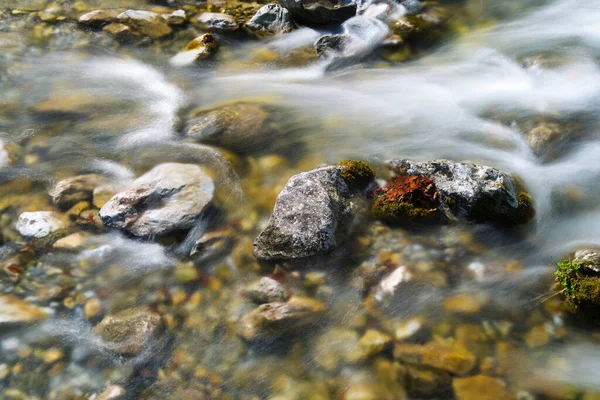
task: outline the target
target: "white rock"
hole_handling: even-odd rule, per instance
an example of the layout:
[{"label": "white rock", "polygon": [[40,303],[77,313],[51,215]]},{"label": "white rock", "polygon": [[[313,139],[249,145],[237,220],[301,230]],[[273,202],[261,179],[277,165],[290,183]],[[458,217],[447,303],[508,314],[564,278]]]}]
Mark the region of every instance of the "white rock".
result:
[{"label": "white rock", "polygon": [[20,215],[16,225],[16,228],[21,235],[27,237],[32,237],[41,238],[46,236],[53,232],[66,227],[65,223],[61,219],[57,213],[50,211],[40,211],[36,212],[25,212]]}]

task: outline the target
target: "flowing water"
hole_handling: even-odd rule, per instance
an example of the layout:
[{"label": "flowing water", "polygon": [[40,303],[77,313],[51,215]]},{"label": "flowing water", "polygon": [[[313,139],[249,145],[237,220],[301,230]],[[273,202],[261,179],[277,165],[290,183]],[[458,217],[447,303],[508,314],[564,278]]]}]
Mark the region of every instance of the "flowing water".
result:
[{"label": "flowing water", "polygon": [[[340,398],[358,382],[375,383],[379,391],[356,398],[412,398],[454,398],[446,372],[433,378],[399,378],[391,353],[356,361],[350,354],[367,328],[376,328],[398,338],[397,325],[408,320],[420,328],[411,343],[464,343],[478,358],[467,375],[486,374],[505,382],[512,398],[593,399],[600,395],[600,331],[567,316],[552,290],[554,264],[574,249],[600,245],[600,2],[595,0],[497,2],[485,0],[450,5],[468,10],[471,26],[402,63],[386,63],[368,55],[390,33],[386,23],[361,15],[332,30],[351,34],[354,56],[339,65],[331,57],[286,65],[256,56],[268,52],[289,52],[312,44],[323,32],[304,27],[270,40],[255,41],[225,36],[226,56],[199,67],[177,68],[168,61],[186,42],[162,46],[115,46],[97,38],[80,45],[89,34],[72,25],[38,39],[35,20],[24,19],[10,10],[40,7],[19,0],[5,3],[0,34],[0,139],[20,147],[20,156],[12,166],[0,169],[1,223],[4,235],[2,293],[14,293],[51,313],[43,322],[22,326],[0,326],[0,398],[89,398],[112,384],[123,386],[126,398],[176,398],[303,399]],[[270,344],[250,345],[236,337],[235,322],[251,308],[240,294],[246,283],[272,272],[254,261],[251,244],[271,213],[275,196],[292,174],[346,159],[363,159],[380,169],[385,160],[406,158],[423,161],[442,158],[487,164],[519,176],[532,195],[537,212],[534,221],[516,233],[483,226],[462,226],[415,232],[371,222],[360,237],[374,246],[350,256],[337,255],[285,274],[292,291],[324,300],[328,309],[320,322],[297,335]],[[152,166],[169,160],[202,164],[212,171],[222,210],[201,221],[188,236],[158,241],[135,239],[114,231],[93,232],[78,250],[26,252],[27,242],[13,230],[19,212],[51,210],[45,193],[59,179],[92,171],[107,176],[116,187],[123,187]],[[190,109],[239,100],[273,103],[286,110],[286,139],[264,143],[260,155],[241,155],[181,139],[182,119]],[[86,319],[83,305],[91,298],[101,298],[104,313],[132,306],[152,306],[166,320],[163,344],[132,357],[117,356],[104,349],[92,330],[98,319]],[[431,283],[400,292],[377,311],[371,310],[361,271],[387,257],[395,257],[429,277]],[[563,135],[541,154],[533,150],[524,133],[534,120],[560,124]],[[195,270],[186,257],[197,238],[212,230],[229,233],[219,249],[196,261]],[[6,269],[26,257],[27,271],[16,277]],[[424,394],[413,387],[426,381],[443,389]],[[61,295],[43,297],[49,286],[61,287]],[[457,313],[447,300],[466,300]],[[326,283],[306,283],[311,271]],[[503,398],[492,385],[487,398]],[[184,277],[192,268],[197,275],[191,281]],[[133,2],[114,6],[149,7]]]}]

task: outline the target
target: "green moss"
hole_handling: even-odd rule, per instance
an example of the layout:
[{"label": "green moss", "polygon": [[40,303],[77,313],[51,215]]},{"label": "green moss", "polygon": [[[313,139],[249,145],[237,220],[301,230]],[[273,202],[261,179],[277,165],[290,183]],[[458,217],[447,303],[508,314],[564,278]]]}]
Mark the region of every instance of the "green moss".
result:
[{"label": "green moss", "polygon": [[350,187],[360,189],[365,187],[372,182],[375,177],[376,170],[364,162],[356,160],[344,160],[336,165],[344,167],[341,175]]},{"label": "green moss", "polygon": [[534,207],[532,198],[527,192],[523,191],[517,195],[518,204],[518,208],[515,215],[514,220],[515,224],[524,224],[528,222],[535,217],[536,212]]},{"label": "green moss", "polygon": [[586,318],[596,318],[600,316],[600,277],[596,276],[588,275],[581,270],[582,263],[574,262],[569,260],[565,260],[558,263],[555,273],[557,282],[561,287],[567,304],[572,312]]},{"label": "green moss", "polygon": [[380,197],[374,201],[371,208],[371,212],[374,218],[390,223],[413,222],[417,221],[420,222],[430,221],[437,218],[439,214],[437,208],[430,209],[417,207],[407,202],[397,202],[388,200],[384,197]]}]

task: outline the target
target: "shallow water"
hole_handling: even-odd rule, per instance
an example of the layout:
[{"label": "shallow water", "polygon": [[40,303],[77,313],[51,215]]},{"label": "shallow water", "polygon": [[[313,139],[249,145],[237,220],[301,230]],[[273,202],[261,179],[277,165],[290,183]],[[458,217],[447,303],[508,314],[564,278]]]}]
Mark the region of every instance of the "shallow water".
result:
[{"label": "shallow water", "polygon": [[[367,398],[408,398],[455,398],[451,389],[431,394],[413,393],[406,381],[391,373],[392,352],[357,361],[346,355],[369,327],[393,334],[398,323],[418,320],[423,326],[409,343],[460,342],[457,331],[466,326],[475,331],[467,346],[478,358],[469,375],[484,373],[505,381],[513,398],[592,399],[600,395],[600,331],[574,320],[560,308],[560,296],[552,296],[553,265],[576,248],[600,245],[600,3],[577,0],[552,1],[507,2],[473,1],[459,6],[469,10],[470,28],[402,63],[387,63],[367,55],[388,33],[384,23],[358,16],[339,31],[360,31],[354,43],[361,55],[336,69],[330,59],[312,60],[299,66],[259,60],[259,51],[283,52],[309,45],[322,34],[307,27],[265,42],[223,37],[229,46],[223,57],[197,68],[175,68],[168,61],[187,42],[178,37],[173,46],[115,46],[98,38],[78,46],[88,32],[57,32],[40,41],[6,9],[0,37],[0,138],[20,146],[23,155],[13,166],[0,170],[4,265],[16,262],[9,249],[27,244],[13,229],[18,212],[52,209],[45,193],[57,180],[81,173],[99,172],[120,188],[156,164],[171,161],[198,163],[212,170],[222,210],[200,221],[189,236],[159,242],[136,240],[114,231],[93,233],[77,251],[38,251],[21,277],[3,274],[0,289],[27,299],[51,312],[48,320],[32,325],[0,328],[0,373],[1,398],[88,398],[113,383],[126,388],[126,398],[247,398],[342,398],[344,391],[359,382],[375,383],[383,390]],[[291,175],[324,164],[359,158],[380,168],[385,160],[408,158],[423,161],[441,158],[492,165],[520,177],[532,195],[537,213],[534,221],[518,231],[503,231],[487,226],[455,226],[417,232],[371,222],[351,246],[285,275],[293,294],[317,297],[325,302],[328,309],[316,325],[275,343],[248,344],[236,337],[235,322],[252,308],[240,293],[247,283],[274,271],[253,260],[251,243],[268,219],[276,195]],[[264,101],[285,108],[287,143],[273,141],[258,155],[240,155],[180,138],[182,117],[191,109],[240,99]],[[105,350],[91,331],[97,320],[86,320],[83,304],[90,298],[101,298],[104,313],[132,306],[152,306],[166,321],[165,343],[133,357],[116,356]],[[390,253],[424,280],[371,309],[364,270],[383,265]],[[227,227],[229,238],[222,250],[196,261],[199,277],[191,282],[180,279],[191,247],[202,234]],[[557,120],[569,134],[542,157],[533,151],[524,134],[529,120]],[[476,300],[476,311],[457,311],[446,303],[457,296]],[[60,111],[40,111],[39,105],[48,98],[66,103]],[[61,295],[46,299],[39,291],[50,284],[68,289]],[[324,284],[306,284],[306,272],[324,272]],[[62,352],[58,361],[43,361],[48,349]],[[362,237],[373,245],[355,245]]]}]

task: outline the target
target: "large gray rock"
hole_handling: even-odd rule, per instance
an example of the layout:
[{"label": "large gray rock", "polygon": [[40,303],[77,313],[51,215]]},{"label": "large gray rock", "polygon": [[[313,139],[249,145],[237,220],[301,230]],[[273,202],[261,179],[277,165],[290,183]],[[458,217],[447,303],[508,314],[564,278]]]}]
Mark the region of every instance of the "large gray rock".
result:
[{"label": "large gray rock", "polygon": [[280,5],[285,8],[291,13],[294,20],[307,25],[325,25],[329,24],[340,23],[356,15],[357,7],[356,2],[346,1],[318,0],[279,0]]},{"label": "large gray rock", "polygon": [[293,27],[289,11],[276,4],[269,4],[260,8],[256,13],[245,25],[246,30],[259,37],[271,35],[280,34],[291,31]]},{"label": "large gray rock", "polygon": [[344,168],[339,166],[329,166],[298,174],[289,180],[277,198],[273,213],[267,225],[254,242],[254,252],[257,257],[265,260],[296,259],[330,252],[353,232],[362,208],[363,202],[361,196],[352,190],[342,176]]},{"label": "large gray rock", "polygon": [[470,222],[491,222],[509,225],[522,224],[534,217],[534,211],[529,194],[519,190],[509,175],[497,169],[488,166],[466,163],[460,163],[444,160],[438,160],[427,162],[416,162],[409,160],[393,160],[388,163],[393,172],[404,175],[414,175],[432,179],[439,194],[440,209],[449,219]]},{"label": "large gray rock", "polygon": [[200,166],[192,164],[165,163],[156,166],[133,182],[127,189],[115,195],[101,208],[99,215],[105,225],[109,227],[120,228],[136,236],[147,237],[164,234],[176,230],[182,230],[191,228],[211,201],[214,194],[214,184],[212,180]]}]

